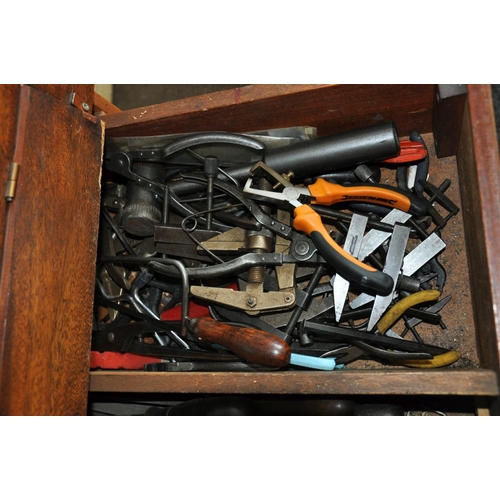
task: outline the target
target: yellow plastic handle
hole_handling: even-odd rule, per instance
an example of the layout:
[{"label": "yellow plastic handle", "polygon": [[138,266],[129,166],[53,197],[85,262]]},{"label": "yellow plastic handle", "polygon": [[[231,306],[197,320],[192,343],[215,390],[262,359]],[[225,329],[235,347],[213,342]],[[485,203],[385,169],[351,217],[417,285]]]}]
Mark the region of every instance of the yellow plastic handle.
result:
[{"label": "yellow plastic handle", "polygon": [[[422,290],[402,299],[385,314],[377,324],[377,328],[382,335],[386,333],[389,328],[402,316],[407,309],[416,305],[431,301],[437,300],[442,293],[438,290]],[[436,355],[431,359],[415,360],[400,362],[393,362],[393,364],[402,365],[407,367],[422,368],[440,368],[451,364],[460,359],[461,355],[458,351],[451,350],[442,354]]]},{"label": "yellow plastic handle", "polygon": [[383,335],[404,313],[409,308],[422,303],[436,300],[440,297],[441,293],[439,290],[422,290],[402,299],[398,302],[381,318],[377,324],[378,331]]},{"label": "yellow plastic handle", "polygon": [[452,350],[445,353],[435,356],[431,359],[427,359],[407,361],[401,364],[406,367],[423,368],[440,368],[451,364],[457,361],[461,358],[461,354],[457,351]]}]

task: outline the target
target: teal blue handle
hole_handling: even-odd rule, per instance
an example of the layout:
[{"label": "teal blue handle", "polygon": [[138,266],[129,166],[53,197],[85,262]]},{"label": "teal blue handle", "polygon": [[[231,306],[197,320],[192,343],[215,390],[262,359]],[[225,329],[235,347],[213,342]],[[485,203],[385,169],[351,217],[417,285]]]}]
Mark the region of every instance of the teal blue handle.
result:
[{"label": "teal blue handle", "polygon": [[[294,353],[292,353],[290,359],[289,363],[293,365],[301,366],[319,370],[331,370],[335,369],[336,365],[335,358],[322,358]],[[341,368],[341,365],[338,365],[338,368]]]}]

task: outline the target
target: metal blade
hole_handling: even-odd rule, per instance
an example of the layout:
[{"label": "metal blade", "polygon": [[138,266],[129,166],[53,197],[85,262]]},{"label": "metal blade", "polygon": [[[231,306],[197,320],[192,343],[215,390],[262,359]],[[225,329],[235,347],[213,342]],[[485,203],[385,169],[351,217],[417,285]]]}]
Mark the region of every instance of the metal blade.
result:
[{"label": "metal blade", "polygon": [[392,292],[385,296],[379,295],[375,297],[374,305],[368,323],[367,330],[371,331],[382,316],[391,303],[399,274],[400,274],[410,233],[410,228],[396,223],[389,245],[386,261],[383,272],[389,275],[394,281]]},{"label": "metal blade", "polygon": [[[428,262],[441,252],[446,246],[443,240],[435,233],[434,233],[424,240],[404,258],[403,263],[402,274],[406,276],[411,276]],[[366,293],[362,293],[351,302],[350,305],[351,309],[355,309],[367,304],[374,300],[374,297]]]},{"label": "metal blade", "polygon": [[[364,234],[368,221],[368,217],[354,213],[352,217],[348,232],[345,239],[344,248],[345,251],[355,257],[357,257],[362,243]],[[349,281],[337,274],[330,280],[333,290],[336,322],[339,322],[343,310],[349,287]]]},{"label": "metal blade", "polygon": [[[364,236],[362,244],[358,254],[358,259],[362,261],[391,237],[391,233],[373,229]],[[403,223],[410,219],[411,215],[405,212],[403,212],[397,209],[393,209],[390,213],[385,216],[381,221],[387,224],[394,225],[397,223]]]},{"label": "metal blade", "polygon": [[419,244],[416,248],[405,257],[403,261],[403,274],[407,276],[411,276],[430,260],[442,251],[446,246],[443,240],[435,233],[433,233]]}]

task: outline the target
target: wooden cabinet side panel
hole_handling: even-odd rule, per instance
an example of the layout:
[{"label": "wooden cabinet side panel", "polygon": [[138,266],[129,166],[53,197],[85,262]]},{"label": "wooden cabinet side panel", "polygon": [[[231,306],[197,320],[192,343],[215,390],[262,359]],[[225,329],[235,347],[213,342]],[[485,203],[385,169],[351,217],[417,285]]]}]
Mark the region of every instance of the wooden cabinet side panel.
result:
[{"label": "wooden cabinet side panel", "polygon": [[76,94],[79,101],[86,102],[92,108],[94,97],[94,85],[88,84],[30,84],[30,86],[37,89],[66,103],[68,103],[72,93]]},{"label": "wooden cabinet side panel", "polygon": [[500,193],[500,166],[494,116],[489,85],[468,85],[468,97],[457,157],[457,163],[459,171],[466,246],[467,246],[469,272],[473,286],[472,295],[478,352],[482,366],[500,372],[499,352],[500,348],[500,319],[498,309],[500,305],[500,242],[498,226],[500,215],[498,200]]},{"label": "wooden cabinet side panel", "polygon": [[20,85],[11,85],[1,84],[0,87],[0,193],[2,197],[0,203],[0,258],[3,252],[3,242],[5,226],[6,204],[3,197],[7,180],[10,163],[14,160],[15,140],[16,133],[17,113],[19,102]]},{"label": "wooden cabinet side panel", "polygon": [[82,415],[86,412],[95,266],[97,243],[103,137],[102,125],[85,119],[81,111],[33,88],[24,87],[28,101],[24,134],[17,146],[22,148],[17,193],[9,208],[5,241],[5,254],[0,285],[5,303],[0,350],[0,415]]}]

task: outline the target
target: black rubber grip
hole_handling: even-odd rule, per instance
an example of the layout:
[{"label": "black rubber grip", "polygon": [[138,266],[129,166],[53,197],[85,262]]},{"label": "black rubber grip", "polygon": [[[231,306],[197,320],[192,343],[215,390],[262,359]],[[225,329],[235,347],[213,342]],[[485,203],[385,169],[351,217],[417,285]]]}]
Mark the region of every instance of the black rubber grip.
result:
[{"label": "black rubber grip", "polygon": [[349,260],[333,248],[318,231],[312,231],[309,235],[318,250],[325,260],[335,269],[337,273],[348,281],[356,283],[365,291],[372,294],[381,295],[385,296],[392,292],[394,284],[393,279],[388,275],[378,270],[369,271]]},{"label": "black rubber grip", "polygon": [[[410,202],[410,207],[408,211],[411,215],[422,216],[427,214],[430,206],[429,202],[424,198],[420,197],[417,195],[410,192],[405,192],[398,188],[381,184],[380,183],[379,187],[391,191],[398,192],[403,194],[407,197]],[[377,184],[373,184],[372,186],[377,186]]]},{"label": "black rubber grip", "polygon": [[[404,196],[408,199],[410,203],[410,207],[408,211],[411,215],[420,216],[427,215],[430,205],[427,199],[421,197],[408,191],[405,191],[399,188],[393,186],[389,186],[384,184],[367,184],[352,184],[346,187],[365,186],[365,185],[369,188],[377,187],[385,190],[394,192]],[[376,204],[376,201],[373,203]],[[359,200],[360,202],[363,200]]]}]

